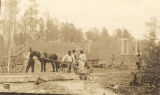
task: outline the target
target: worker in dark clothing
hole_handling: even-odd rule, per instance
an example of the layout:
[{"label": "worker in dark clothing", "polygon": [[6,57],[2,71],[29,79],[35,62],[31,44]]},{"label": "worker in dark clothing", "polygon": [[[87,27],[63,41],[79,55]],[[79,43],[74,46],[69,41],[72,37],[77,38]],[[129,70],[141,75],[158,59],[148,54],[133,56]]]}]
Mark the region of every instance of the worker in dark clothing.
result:
[{"label": "worker in dark clothing", "polygon": [[73,63],[73,67],[75,74],[77,72],[78,68],[78,59],[77,58],[78,56],[75,50],[72,50],[72,57],[75,59]]},{"label": "worker in dark clothing", "polygon": [[138,71],[139,69],[140,71],[142,63],[142,59],[140,55],[140,54],[136,55],[138,56],[138,61],[136,63]]},{"label": "worker in dark clothing", "polygon": [[34,66],[35,62],[33,58],[33,54],[34,56],[32,49],[33,48],[29,48],[29,52],[27,57],[26,58],[28,59],[28,63],[26,68],[26,72],[25,70],[26,74],[28,72],[30,67],[31,67],[32,71],[33,74],[34,72]]}]

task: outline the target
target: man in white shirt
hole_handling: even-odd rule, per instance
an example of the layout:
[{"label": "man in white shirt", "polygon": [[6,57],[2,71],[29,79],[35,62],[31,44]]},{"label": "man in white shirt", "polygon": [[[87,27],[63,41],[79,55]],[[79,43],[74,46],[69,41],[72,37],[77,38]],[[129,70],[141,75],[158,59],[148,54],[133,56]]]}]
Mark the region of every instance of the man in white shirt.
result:
[{"label": "man in white shirt", "polygon": [[68,71],[66,71],[70,73],[71,71],[71,67],[73,62],[75,62],[75,60],[73,56],[71,55],[71,51],[68,51],[68,54],[66,55],[62,58],[62,62],[65,62],[67,65]]},{"label": "man in white shirt", "polygon": [[32,53],[32,48],[29,48],[29,51],[27,57],[26,55],[26,59],[31,59],[29,58],[31,51]]}]

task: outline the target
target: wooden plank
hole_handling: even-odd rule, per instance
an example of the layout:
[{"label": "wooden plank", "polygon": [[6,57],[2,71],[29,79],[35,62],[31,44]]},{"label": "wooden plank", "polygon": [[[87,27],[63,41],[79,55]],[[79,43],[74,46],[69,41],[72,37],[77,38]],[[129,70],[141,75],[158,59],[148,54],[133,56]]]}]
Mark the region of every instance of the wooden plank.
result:
[{"label": "wooden plank", "polygon": [[32,82],[37,80],[38,78],[39,77],[47,81],[51,81],[64,80],[69,80],[78,79],[76,74],[72,73],[62,73],[58,72],[58,74],[56,71],[55,73],[51,73],[37,74],[11,74],[7,75],[9,74],[4,75],[0,75],[0,83],[5,83],[5,82],[10,83],[21,82],[19,83],[25,82],[23,83],[28,82]]}]

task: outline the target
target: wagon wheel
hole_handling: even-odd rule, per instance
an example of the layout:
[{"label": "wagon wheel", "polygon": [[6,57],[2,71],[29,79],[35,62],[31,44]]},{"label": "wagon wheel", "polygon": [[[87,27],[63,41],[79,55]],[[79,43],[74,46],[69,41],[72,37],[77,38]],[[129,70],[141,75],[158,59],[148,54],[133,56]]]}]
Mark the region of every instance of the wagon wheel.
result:
[{"label": "wagon wheel", "polygon": [[23,62],[20,62],[20,64],[16,64],[16,67],[15,72],[18,73],[23,73],[24,71],[24,66]]},{"label": "wagon wheel", "polygon": [[18,73],[23,73],[24,69],[24,65],[16,65],[16,67],[15,72]]},{"label": "wagon wheel", "polygon": [[2,62],[2,71],[3,73],[7,73],[8,69],[7,71],[7,65],[5,64],[8,64],[4,62],[3,64]]}]

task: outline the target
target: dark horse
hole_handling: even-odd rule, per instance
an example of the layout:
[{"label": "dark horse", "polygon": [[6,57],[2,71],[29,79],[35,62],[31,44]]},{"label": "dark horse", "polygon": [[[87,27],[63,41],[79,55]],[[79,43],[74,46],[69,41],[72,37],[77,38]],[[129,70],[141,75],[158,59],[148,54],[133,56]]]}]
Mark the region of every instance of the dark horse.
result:
[{"label": "dark horse", "polygon": [[53,71],[54,73],[56,71],[57,73],[59,68],[59,64],[60,64],[58,60],[58,56],[57,55],[53,53],[49,55],[45,52],[43,54],[42,52],[41,63],[41,72],[45,72],[46,70],[46,63],[51,63]]},{"label": "dark horse", "polygon": [[34,64],[34,62],[33,57],[36,56],[41,63],[41,72],[45,72],[46,70],[46,63],[51,63],[53,71],[54,72],[55,72],[55,68],[57,72],[59,67],[59,62],[56,60],[58,60],[58,56],[57,55],[53,53],[48,56],[47,53],[43,52],[45,53],[41,53],[37,51],[32,51],[30,54],[30,60],[31,58]]}]

